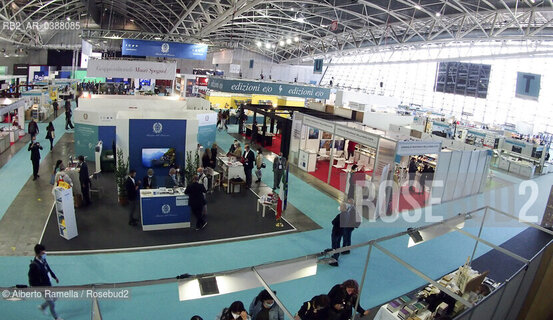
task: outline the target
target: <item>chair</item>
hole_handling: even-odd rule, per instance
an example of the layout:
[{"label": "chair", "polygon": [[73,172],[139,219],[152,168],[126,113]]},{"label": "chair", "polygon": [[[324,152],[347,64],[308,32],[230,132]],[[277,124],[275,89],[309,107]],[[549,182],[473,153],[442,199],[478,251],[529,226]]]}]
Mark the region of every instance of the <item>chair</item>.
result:
[{"label": "chair", "polygon": [[330,159],[330,155],[328,153],[327,155],[327,150],[324,148],[320,148],[318,154],[319,154],[317,158],[319,159],[317,160],[325,160]]},{"label": "chair", "polygon": [[91,182],[90,191],[91,196],[96,194],[96,198],[99,199],[100,199],[102,192],[103,194],[103,189],[100,185],[98,181],[101,171],[97,171],[99,172],[94,172],[90,177]]},{"label": "chair", "polygon": [[344,169],[342,169],[342,171],[347,172],[351,172],[351,167],[352,169],[353,164],[348,164],[346,168]]},{"label": "chair", "polygon": [[334,157],[339,158],[341,158],[342,157],[344,152],[339,150],[336,150],[334,156]]},{"label": "chair", "polygon": [[333,165],[333,167],[338,168],[340,169],[345,167],[345,159],[338,159],[337,164],[335,165]]}]

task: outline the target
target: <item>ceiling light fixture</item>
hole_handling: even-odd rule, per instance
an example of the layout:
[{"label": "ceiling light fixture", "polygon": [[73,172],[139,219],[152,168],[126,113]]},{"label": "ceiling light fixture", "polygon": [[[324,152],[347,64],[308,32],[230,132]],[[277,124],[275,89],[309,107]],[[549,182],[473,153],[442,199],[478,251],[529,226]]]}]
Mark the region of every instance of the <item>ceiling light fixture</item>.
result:
[{"label": "ceiling light fixture", "polygon": [[265,43],[265,47],[266,49],[270,49],[271,47],[272,46],[268,43]]},{"label": "ceiling light fixture", "polygon": [[441,13],[440,12],[436,12],[435,16],[436,14],[436,17],[440,17],[441,15]]},{"label": "ceiling light fixture", "polygon": [[286,43],[282,40],[280,40],[279,43],[280,46],[284,46],[285,44]]},{"label": "ceiling light fixture", "polygon": [[287,44],[291,44],[292,43],[292,39],[288,38],[286,41]]},{"label": "ceiling light fixture", "polygon": [[133,22],[134,22],[134,19],[131,19],[128,21]]},{"label": "ceiling light fixture", "polygon": [[276,48],[276,46],[277,45],[273,44],[272,43],[271,48],[275,49],[273,48]]},{"label": "ceiling light fixture", "polygon": [[257,47],[261,47],[262,45],[263,44],[259,41],[256,42]]},{"label": "ceiling light fixture", "polygon": [[295,36],[294,39],[295,42],[299,42],[299,37],[297,36]]},{"label": "ceiling light fixture", "polygon": [[66,21],[71,21],[71,18],[69,17],[65,18],[68,20]]},{"label": "ceiling light fixture", "polygon": [[156,37],[153,39],[157,40],[161,40],[161,37]]},{"label": "ceiling light fixture", "polygon": [[420,10],[423,8],[421,6],[417,4],[417,5],[414,6],[415,9]]}]

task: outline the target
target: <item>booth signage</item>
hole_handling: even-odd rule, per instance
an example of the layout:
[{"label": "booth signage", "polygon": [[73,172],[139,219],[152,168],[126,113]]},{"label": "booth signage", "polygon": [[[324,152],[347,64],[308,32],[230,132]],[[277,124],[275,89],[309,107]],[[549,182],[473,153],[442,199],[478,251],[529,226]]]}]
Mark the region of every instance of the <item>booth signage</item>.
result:
[{"label": "booth signage", "polygon": [[208,87],[210,89],[222,92],[252,94],[259,94],[283,96],[319,99],[328,99],[330,96],[330,90],[331,89],[313,86],[297,85],[251,81],[236,80],[216,78],[209,78]]},{"label": "booth signage", "polygon": [[174,42],[152,41],[128,39],[123,39],[122,46],[122,55],[135,56],[142,56],[161,57],[200,60],[205,60],[207,55],[208,46],[204,44],[191,44]]},{"label": "booth signage", "polygon": [[29,65],[25,64],[14,64],[13,67],[13,74],[16,75],[23,75],[27,76],[28,74]]},{"label": "booth signage", "polygon": [[321,129],[327,132],[334,132],[335,125],[334,124],[327,121],[310,116],[304,114],[303,119],[303,125],[314,128]]},{"label": "booth signage", "polygon": [[360,144],[376,148],[378,144],[379,137],[371,133],[355,128],[348,127],[340,125],[336,125],[336,129],[335,134],[344,138],[350,140],[360,143]]},{"label": "booth signage", "polygon": [[418,155],[437,154],[441,151],[441,147],[442,143],[439,141],[398,141],[397,144],[396,155],[401,156]]},{"label": "booth signage", "polygon": [[505,142],[509,144],[517,146],[522,148],[526,147],[526,144],[524,142],[514,141],[516,140],[505,139]]},{"label": "booth signage", "polygon": [[133,61],[127,60],[98,60],[94,59],[89,61],[89,64],[87,72],[88,77],[126,78],[153,79],[157,79],[174,80],[176,73],[176,63],[174,62]]},{"label": "booth signage", "polygon": [[487,135],[484,133],[479,132],[471,130],[467,130],[467,133],[470,134],[477,136],[484,137]]}]

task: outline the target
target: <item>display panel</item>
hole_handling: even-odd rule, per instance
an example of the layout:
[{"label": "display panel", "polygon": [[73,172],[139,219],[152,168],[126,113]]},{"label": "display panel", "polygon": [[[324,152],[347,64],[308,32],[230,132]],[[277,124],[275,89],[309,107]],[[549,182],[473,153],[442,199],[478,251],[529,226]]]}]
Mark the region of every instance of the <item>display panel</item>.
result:
[{"label": "display panel", "polygon": [[522,148],[518,146],[514,146],[513,144],[512,148],[512,152],[518,153],[522,153]]},{"label": "display panel", "polygon": [[480,98],[487,98],[488,87],[491,70],[491,65],[454,62],[440,62],[437,68],[436,81],[434,91],[439,92],[456,94]]},{"label": "display panel", "polygon": [[142,162],[143,166],[148,168],[157,167],[169,167],[175,164],[176,160],[176,153],[174,148],[142,148]]}]

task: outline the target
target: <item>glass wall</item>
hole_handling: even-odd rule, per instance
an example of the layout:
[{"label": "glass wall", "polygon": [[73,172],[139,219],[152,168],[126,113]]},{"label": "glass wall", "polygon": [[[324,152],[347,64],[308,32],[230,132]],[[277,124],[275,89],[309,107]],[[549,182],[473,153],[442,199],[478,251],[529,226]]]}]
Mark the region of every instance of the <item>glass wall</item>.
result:
[{"label": "glass wall", "polygon": [[[403,105],[416,104],[437,112],[455,116],[460,119],[496,124],[511,123],[515,124],[524,123],[532,125],[534,132],[553,132],[553,91],[545,89],[553,85],[553,61],[541,53],[550,51],[552,43],[520,42],[491,42],[476,44],[437,45],[409,49],[372,53],[372,52],[334,58],[325,75],[322,84],[327,85],[332,78],[335,86],[362,90],[372,94],[378,94],[400,98]],[[445,93],[434,92],[436,73],[439,62],[448,60],[492,65],[487,98],[485,99]],[[533,73],[541,75],[541,89],[538,101],[516,98],[515,93],[517,72]]]}]

